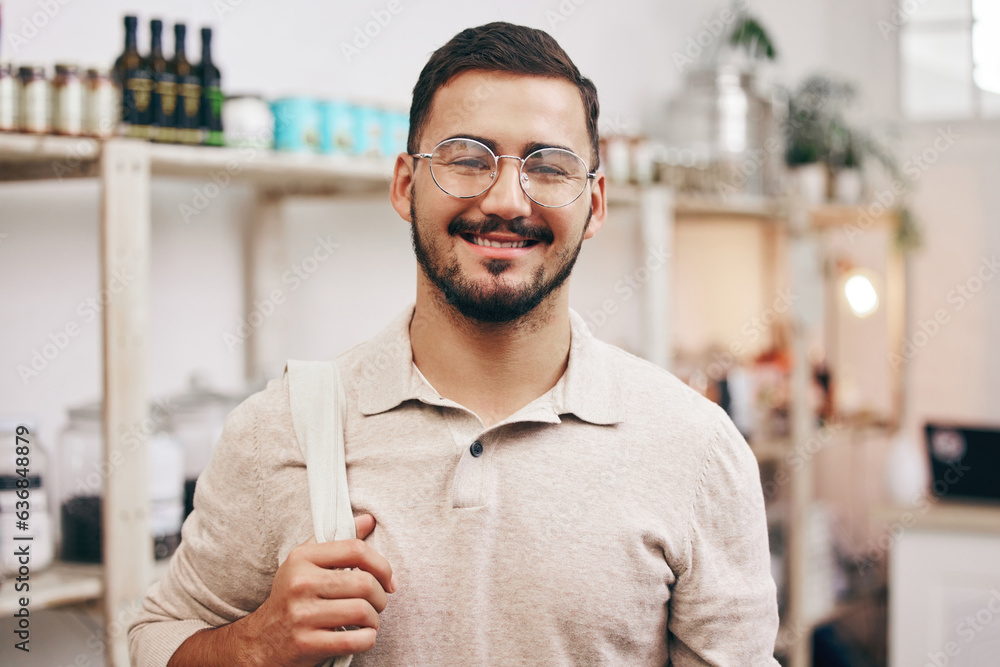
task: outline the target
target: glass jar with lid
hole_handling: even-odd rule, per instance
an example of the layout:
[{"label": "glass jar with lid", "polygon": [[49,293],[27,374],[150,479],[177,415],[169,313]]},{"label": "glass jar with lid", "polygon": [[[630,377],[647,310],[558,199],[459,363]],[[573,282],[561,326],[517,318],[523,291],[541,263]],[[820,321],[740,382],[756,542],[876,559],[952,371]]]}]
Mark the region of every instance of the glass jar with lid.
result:
[{"label": "glass jar with lid", "polygon": [[111,76],[109,70],[97,68],[89,68],[86,75],[84,98],[83,133],[88,136],[102,138],[108,137],[115,134],[120,117],[120,91]]},{"label": "glass jar with lid", "polygon": [[55,76],[52,83],[52,125],[55,133],[64,135],[77,136],[83,133],[83,123],[84,85],[78,66],[74,64],[58,63],[55,67]]},{"label": "glass jar with lid", "polygon": [[51,88],[44,66],[21,66],[18,71],[19,85],[19,127],[21,132],[45,134],[51,131]]},{"label": "glass jar with lid", "polygon": [[10,63],[0,62],[0,131],[14,132],[18,130],[19,121],[18,114],[18,82]]},{"label": "glass jar with lid", "polygon": [[[66,560],[97,563],[102,561],[102,502],[106,478],[115,472],[112,465],[104,461],[101,405],[97,402],[71,409],[60,440],[59,461],[59,481],[61,544],[60,555]],[[183,454],[181,446],[168,430],[169,411],[154,403],[149,417],[122,436],[136,442],[146,440],[148,448],[148,475],[151,505],[150,520],[155,556],[162,559],[171,555],[179,542],[183,510]]]},{"label": "glass jar with lid", "polygon": [[194,491],[198,477],[207,465],[214,446],[221,435],[225,419],[229,413],[238,403],[237,398],[211,390],[200,376],[192,375],[186,392],[171,398],[168,402],[173,408],[171,423],[172,432],[184,449],[185,518],[192,511]]},{"label": "glass jar with lid", "polygon": [[5,576],[17,576],[21,564],[18,554],[27,550],[28,565],[32,573],[43,570],[53,560],[54,544],[49,498],[50,482],[47,452],[37,439],[37,429],[32,421],[0,420],[0,550],[0,573]]}]

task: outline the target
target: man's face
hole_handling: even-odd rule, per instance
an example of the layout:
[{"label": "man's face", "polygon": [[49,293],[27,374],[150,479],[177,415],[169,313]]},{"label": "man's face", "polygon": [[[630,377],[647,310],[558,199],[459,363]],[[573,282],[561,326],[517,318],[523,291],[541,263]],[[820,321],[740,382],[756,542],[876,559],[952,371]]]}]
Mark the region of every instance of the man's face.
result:
[{"label": "man's face", "polygon": [[[406,158],[397,168],[393,188],[393,204],[412,224],[413,245],[428,289],[434,289],[466,317],[485,322],[512,322],[535,309],[561,287],[570,273],[584,239],[593,236],[604,221],[603,182],[591,182],[577,200],[563,208],[544,208],[527,197],[518,184],[520,161],[504,158],[499,160],[496,181],[486,193],[471,199],[455,199],[439,189],[431,177],[429,160]],[[488,145],[495,154],[524,156],[541,147],[561,147],[575,152],[591,167],[590,146],[583,104],[577,87],[562,79],[520,76],[492,72],[472,71],[460,73],[437,91],[417,151],[429,154],[440,141],[455,137],[473,138]],[[492,243],[519,245],[523,247],[492,247]]]}]

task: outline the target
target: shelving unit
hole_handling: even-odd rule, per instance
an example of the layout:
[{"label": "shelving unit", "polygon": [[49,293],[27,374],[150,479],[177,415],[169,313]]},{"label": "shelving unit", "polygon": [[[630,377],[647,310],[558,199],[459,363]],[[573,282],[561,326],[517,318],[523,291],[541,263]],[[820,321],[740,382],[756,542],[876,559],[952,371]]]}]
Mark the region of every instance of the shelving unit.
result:
[{"label": "shelving unit", "polygon": [[[392,161],[285,155],[259,150],[160,145],[125,139],[98,140],[0,133],[0,181],[50,180],[68,178],[98,178],[101,190],[100,219],[101,285],[117,271],[136,276],[103,312],[104,461],[120,460],[107,479],[104,504],[105,560],[103,566],[82,567],[59,563],[32,580],[34,609],[101,598],[107,623],[129,616],[150,582],[162,573],[165,563],[154,566],[149,541],[145,448],[128,449],[118,435],[148,416],[150,185],[153,178],[196,179],[220,189],[236,182],[254,189],[257,202],[253,218],[245,225],[247,261],[244,298],[247,305],[265,296],[284,268],[282,202],[288,195],[369,196],[388,191]],[[679,219],[722,217],[768,225],[768,233],[787,237],[791,284],[815,286],[823,281],[818,266],[802,259],[814,248],[819,230],[853,222],[860,210],[847,207],[807,207],[795,200],[752,199],[721,201],[678,195],[663,186],[615,186],[607,190],[611,207],[636,207],[643,252],[655,248],[666,253],[667,265],[653,274],[643,290],[643,353],[646,358],[669,369],[672,342],[670,322],[675,223]],[[812,496],[812,465],[807,456],[806,465],[790,477],[791,510],[788,519],[789,604],[783,628],[790,631],[787,652],[791,667],[809,666],[811,630],[821,619],[808,619],[804,599],[806,569],[805,514]],[[781,462],[795,446],[807,442],[815,429],[807,397],[811,381],[808,363],[795,363],[792,380],[791,433],[789,438],[753,445],[758,460]],[[276,316],[263,324],[245,346],[247,378],[261,378],[283,360],[282,321]],[[797,361],[807,359],[807,344],[817,324],[793,304],[793,355]],[[117,667],[129,665],[125,634],[117,635],[108,650],[108,664]],[[13,604],[9,590],[0,593],[0,613]],[[839,606],[832,614],[850,613]]]},{"label": "shelving unit", "polygon": [[[800,295],[808,295],[792,303],[790,313],[792,365],[789,436],[750,443],[758,462],[784,466],[788,477],[788,515],[785,520],[786,536],[787,603],[775,650],[786,659],[790,667],[808,667],[812,664],[811,647],[813,629],[853,613],[858,608],[859,600],[840,601],[818,617],[811,616],[806,596],[809,567],[806,518],[813,499],[813,456],[802,456],[804,463],[798,470],[786,465],[787,457],[816,435],[816,418],[809,400],[813,377],[807,348],[819,332],[826,314],[809,311],[810,297],[823,297],[824,283],[822,250],[824,233],[859,224],[860,215],[869,213],[860,207],[833,204],[809,205],[795,193],[785,198],[733,198],[722,200],[673,193],[662,187],[615,186],[609,189],[609,203],[614,206],[640,206],[642,251],[658,246],[673,250],[675,226],[680,221],[693,224],[712,219],[764,225],[770,261],[778,262],[773,245],[779,235],[785,238],[787,281]],[[670,323],[672,266],[667,266],[660,284],[644,298],[645,357],[669,368],[672,343]],[[889,302],[889,345],[898,346],[904,335],[905,273],[901,257],[893,257],[888,263],[887,287],[896,294]],[[901,373],[892,378],[894,414],[890,428],[899,421],[904,391]],[[866,218],[861,228],[893,226],[894,215],[888,212]],[[666,213],[648,214],[657,207],[666,208]],[[766,291],[771,294],[778,285],[773,280]]]},{"label": "shelving unit", "polygon": [[[265,271],[274,253],[267,245],[281,225],[281,199],[291,195],[341,196],[386,191],[393,167],[389,161],[278,154],[263,150],[161,145],[119,138],[104,140],[0,133],[0,181],[59,180],[67,178],[97,178],[101,187],[100,234],[100,284],[106,284],[117,271],[135,278],[103,310],[104,458],[111,471],[106,480],[103,508],[104,558],[103,566],[80,566],[58,563],[32,580],[32,607],[36,609],[102,597],[106,626],[131,617],[150,582],[163,573],[163,566],[153,567],[147,504],[147,453],[145,447],[128,448],[120,436],[148,416],[150,186],[153,178],[179,178],[203,180],[205,195],[237,182],[254,188],[258,197],[257,218],[247,226],[251,273]],[[111,636],[107,664],[118,667],[130,665],[125,634]],[[250,369],[258,369],[260,357],[274,337],[263,332],[247,350]],[[8,590],[0,594],[0,612],[14,603]],[[246,296],[252,301],[259,281],[247,280]]]}]

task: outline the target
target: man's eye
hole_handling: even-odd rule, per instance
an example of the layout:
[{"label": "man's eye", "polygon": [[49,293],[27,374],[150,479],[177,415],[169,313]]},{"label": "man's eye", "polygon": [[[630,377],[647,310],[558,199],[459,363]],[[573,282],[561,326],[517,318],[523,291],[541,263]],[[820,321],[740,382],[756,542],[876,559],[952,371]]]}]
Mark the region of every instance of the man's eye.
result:
[{"label": "man's eye", "polygon": [[568,174],[562,169],[553,165],[538,165],[531,167],[530,174],[534,175],[550,177],[564,177]]},{"label": "man's eye", "polygon": [[488,163],[484,160],[477,158],[467,157],[465,158],[458,158],[451,161],[451,166],[460,167],[465,169],[484,170],[489,169]]}]

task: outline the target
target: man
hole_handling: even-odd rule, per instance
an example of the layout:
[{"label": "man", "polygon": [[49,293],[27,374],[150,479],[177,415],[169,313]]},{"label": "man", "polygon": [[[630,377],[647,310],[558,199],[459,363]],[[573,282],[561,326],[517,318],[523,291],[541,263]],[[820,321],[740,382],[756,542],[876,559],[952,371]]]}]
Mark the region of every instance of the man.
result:
[{"label": "man", "polygon": [[350,493],[359,539],[320,544],[313,543],[306,474],[290,419],[287,380],[277,380],[234,411],[197,489],[196,504],[167,577],[152,588],[129,637],[136,665],[314,665],[331,656],[355,653],[353,665],[613,664],[620,665],[771,665],[778,620],[760,481],[753,455],[724,413],[663,370],[593,338],[582,319],[568,308],[568,277],[584,240],[594,237],[606,220],[605,180],[597,171],[597,90],[547,33],[503,22],[463,31],[431,56],[414,89],[408,152],[395,162],[391,204],[410,225],[419,268],[416,301],[380,335],[337,358],[349,402],[345,438]]}]

